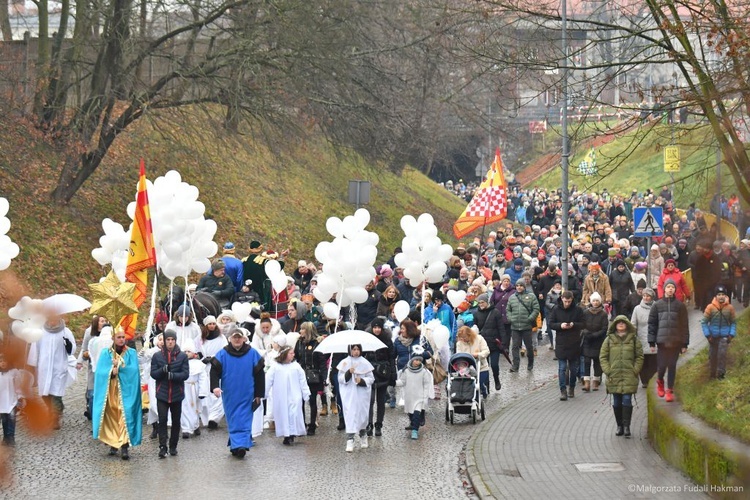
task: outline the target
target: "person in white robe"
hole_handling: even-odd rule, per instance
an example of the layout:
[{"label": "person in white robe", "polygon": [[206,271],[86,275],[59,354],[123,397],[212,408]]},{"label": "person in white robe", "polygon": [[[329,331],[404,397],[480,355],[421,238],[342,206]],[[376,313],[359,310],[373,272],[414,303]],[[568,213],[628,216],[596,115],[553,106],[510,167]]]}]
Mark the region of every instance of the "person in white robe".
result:
[{"label": "person in white robe", "polygon": [[156,439],[158,436],[158,415],[156,395],[156,386],[155,381],[150,375],[151,360],[154,354],[162,349],[163,345],[163,334],[159,334],[154,339],[155,345],[151,347],[144,347],[139,353],[138,357],[141,368],[141,380],[147,382],[148,391],[149,405],[147,416],[147,425],[152,425],[152,431],[150,435],[150,439]]},{"label": "person in white robe", "polygon": [[10,367],[2,352],[0,352],[0,419],[3,429],[3,445],[11,447],[15,446],[16,413],[18,409],[23,408],[24,404],[24,386],[27,390],[30,383],[29,376],[26,372]]},{"label": "person in white robe", "polygon": [[406,368],[400,374],[396,386],[403,387],[404,403],[404,411],[408,414],[410,421],[411,439],[418,439],[418,428],[424,424],[425,413],[429,400],[435,397],[433,376],[424,366],[423,354],[424,350],[420,345],[412,347],[410,358]]},{"label": "person in white robe", "polygon": [[184,304],[177,309],[174,315],[173,320],[169,322],[165,328],[165,331],[170,330],[174,331],[177,336],[177,344],[181,349],[185,339],[189,338],[198,346],[201,341],[201,328],[194,320],[191,309],[188,305]]},{"label": "person in white robe", "polygon": [[[203,324],[202,345],[198,348],[203,355],[202,362],[205,363],[205,372],[210,381],[211,359],[220,351],[229,344],[216,318],[210,315],[203,319]],[[202,424],[212,430],[217,429],[219,424],[224,417],[224,411],[221,396],[217,397],[210,390],[208,396],[202,400],[201,417]]]},{"label": "person in white robe", "polygon": [[76,350],[76,342],[72,333],[66,326],[61,316],[55,314],[48,316],[43,328],[44,333],[40,340],[31,345],[28,357],[28,365],[35,369],[34,377],[38,385],[38,394],[43,398],[49,409],[55,413],[56,419],[54,429],[60,429],[62,424],[62,416],[64,409],[63,399],[66,389],[71,382],[69,375],[69,364],[68,357],[73,355]]},{"label": "person in white robe", "polygon": [[197,357],[197,349],[191,339],[184,339],[184,344],[181,348],[188,358],[189,376],[185,382],[184,389],[185,396],[182,402],[182,411],[180,421],[181,430],[183,439],[187,439],[194,435],[199,437],[200,433],[200,417],[202,406],[202,401],[210,392],[208,376],[206,372],[204,363]]},{"label": "person in white robe", "polygon": [[292,445],[296,436],[306,435],[303,410],[303,402],[309,399],[311,394],[304,371],[294,359],[294,349],[290,346],[286,346],[281,349],[276,362],[266,374],[266,393],[274,392],[273,403],[273,412],[275,420],[276,437],[283,437],[283,445]]},{"label": "person in white robe", "polygon": [[[271,340],[270,348],[263,353],[266,375],[274,365],[278,364],[277,359],[282,348],[286,347],[286,336],[282,333],[277,333],[275,337]],[[265,406],[264,429],[268,429],[273,430],[275,425],[274,421],[273,390],[266,390]]]},{"label": "person in white robe", "polygon": [[360,448],[364,449],[369,446],[366,431],[369,419],[369,413],[372,384],[375,380],[371,363],[361,356],[362,348],[359,344],[349,345],[349,356],[343,360],[337,365],[340,395],[343,409],[347,437],[346,452],[354,452],[355,435],[359,433],[360,441]]}]

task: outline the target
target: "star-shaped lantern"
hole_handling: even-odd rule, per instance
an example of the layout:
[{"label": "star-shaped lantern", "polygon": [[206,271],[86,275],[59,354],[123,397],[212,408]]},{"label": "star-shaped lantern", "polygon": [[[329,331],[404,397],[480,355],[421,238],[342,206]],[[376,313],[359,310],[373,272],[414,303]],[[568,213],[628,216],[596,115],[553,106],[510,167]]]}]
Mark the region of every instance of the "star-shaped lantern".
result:
[{"label": "star-shaped lantern", "polygon": [[92,293],[92,305],[89,311],[91,315],[96,314],[106,317],[112,325],[117,325],[124,316],[138,312],[133,296],[136,284],[128,282],[124,283],[120,281],[114,272],[110,272],[102,282],[88,285]]}]

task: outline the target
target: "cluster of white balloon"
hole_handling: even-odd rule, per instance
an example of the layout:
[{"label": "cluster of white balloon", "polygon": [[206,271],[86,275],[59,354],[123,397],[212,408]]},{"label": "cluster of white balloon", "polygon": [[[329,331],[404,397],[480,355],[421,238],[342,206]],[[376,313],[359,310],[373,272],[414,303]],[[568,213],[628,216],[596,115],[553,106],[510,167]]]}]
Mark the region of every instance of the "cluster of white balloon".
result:
[{"label": "cluster of white balloon", "polygon": [[403,216],[400,222],[401,227],[405,234],[401,244],[402,252],[396,255],[394,259],[396,265],[404,269],[404,276],[415,286],[423,282],[436,283],[441,281],[447,270],[447,261],[453,253],[452,247],[447,244],[443,244],[438,236],[438,230],[434,223],[434,219],[430,214],[424,213],[417,219],[410,215]]},{"label": "cluster of white balloon", "polygon": [[[180,174],[173,170],[158,178],[153,183],[147,181],[150,212],[158,265],[162,273],[172,280],[178,277],[185,277],[192,271],[205,274],[210,268],[210,258],[217,254],[218,246],[213,240],[217,229],[216,222],[204,218],[205,207],[203,203],[197,200],[199,193],[198,188],[182,181]],[[110,264],[120,280],[124,281],[132,226],[132,222],[126,232],[123,226],[107,218],[101,222],[105,234],[100,239],[101,248],[92,249],[92,256],[101,265]],[[128,204],[127,213],[131,220],[135,218],[136,201]]]},{"label": "cluster of white balloon", "polygon": [[16,304],[7,311],[10,318],[15,319],[11,325],[11,329],[14,335],[19,338],[30,344],[38,341],[42,337],[44,330],[45,317],[43,303],[42,299],[32,299],[27,296],[23,296]]},{"label": "cluster of white balloon", "polygon": [[[421,285],[423,293],[427,282],[434,283],[441,282],[447,270],[447,262],[454,250],[447,244],[443,244],[438,236],[438,230],[431,215],[423,212],[417,219],[410,215],[403,216],[400,222],[401,227],[405,235],[402,241],[402,252],[397,254],[394,258],[396,265],[404,269],[404,275],[414,287]],[[408,305],[405,301],[401,301],[404,305],[397,303],[393,308],[399,323],[408,315]],[[422,317],[424,317],[424,303],[422,303]]]},{"label": "cluster of white balloon", "polygon": [[[161,271],[172,280],[178,277],[186,277],[190,272],[205,273],[210,269],[211,263],[209,259],[217,254],[218,246],[213,240],[217,230],[216,221],[204,219],[205,205],[198,200],[199,192],[198,188],[183,181],[178,171],[171,170],[151,183],[147,182],[150,212],[154,236],[154,243],[157,253],[157,262]],[[136,204],[132,201],[127,208],[128,215],[134,219]]]},{"label": "cluster of white balloon", "polygon": [[6,216],[9,209],[9,203],[7,199],[3,197],[0,197],[0,270],[5,270],[10,266],[11,260],[18,256],[20,250],[18,245],[11,240],[11,238],[6,235],[11,226],[11,222]]},{"label": "cluster of white balloon", "polygon": [[317,286],[313,292],[316,299],[324,304],[323,309],[325,316],[329,318],[339,318],[340,308],[367,301],[368,294],[365,286],[376,277],[374,266],[377,256],[378,234],[364,229],[370,223],[370,215],[368,209],[360,208],[353,215],[347,216],[342,220],[337,217],[328,218],[325,229],[335,238],[331,242],[325,241],[319,243],[315,250],[315,257],[323,266],[323,271],[317,278]]},{"label": "cluster of white balloon", "polygon": [[104,235],[100,237],[99,242],[101,246],[92,250],[91,254],[94,259],[101,265],[111,264],[113,270],[121,281],[125,281],[125,273],[127,265],[128,250],[130,242],[129,231],[126,233],[122,225],[106,217],[102,222],[102,227],[104,231]]}]

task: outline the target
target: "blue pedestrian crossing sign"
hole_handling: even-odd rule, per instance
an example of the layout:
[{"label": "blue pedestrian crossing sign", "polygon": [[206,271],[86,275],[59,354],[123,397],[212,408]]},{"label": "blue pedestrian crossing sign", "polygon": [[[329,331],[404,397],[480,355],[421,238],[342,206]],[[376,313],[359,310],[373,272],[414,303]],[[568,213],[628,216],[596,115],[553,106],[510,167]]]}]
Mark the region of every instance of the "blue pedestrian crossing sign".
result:
[{"label": "blue pedestrian crossing sign", "polygon": [[639,237],[663,236],[663,211],[662,207],[636,207],[634,210],[634,236]]}]

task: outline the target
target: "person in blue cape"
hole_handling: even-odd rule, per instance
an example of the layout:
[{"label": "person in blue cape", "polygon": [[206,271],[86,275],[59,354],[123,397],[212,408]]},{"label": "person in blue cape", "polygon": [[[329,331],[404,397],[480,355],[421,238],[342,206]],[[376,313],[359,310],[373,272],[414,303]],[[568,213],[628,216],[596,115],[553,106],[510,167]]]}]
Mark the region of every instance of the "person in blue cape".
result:
[{"label": "person in blue cape", "polygon": [[126,345],[126,338],[124,330],[118,328],[114,338],[114,345],[101,353],[96,365],[93,401],[93,438],[101,441],[110,446],[109,455],[114,456],[120,450],[122,460],[129,460],[129,447],[140,445],[142,436],[141,395],[140,370],[136,351]]},{"label": "person in blue cape", "polygon": [[211,389],[215,396],[222,398],[228,428],[230,453],[237,458],[243,458],[252,445],[252,424],[254,411],[261,403],[265,390],[265,382],[264,361],[259,352],[246,343],[247,339],[246,329],[236,328],[229,333],[230,344],[216,354],[211,361]]}]

